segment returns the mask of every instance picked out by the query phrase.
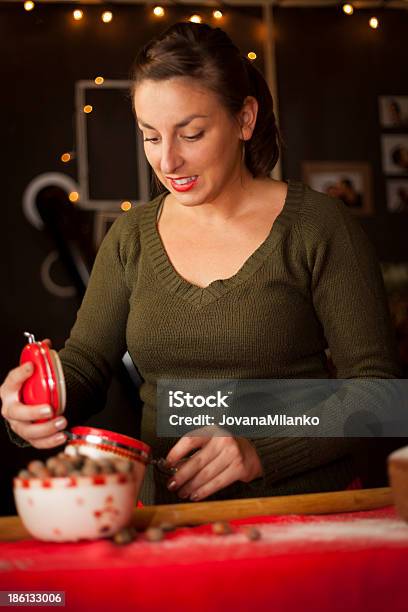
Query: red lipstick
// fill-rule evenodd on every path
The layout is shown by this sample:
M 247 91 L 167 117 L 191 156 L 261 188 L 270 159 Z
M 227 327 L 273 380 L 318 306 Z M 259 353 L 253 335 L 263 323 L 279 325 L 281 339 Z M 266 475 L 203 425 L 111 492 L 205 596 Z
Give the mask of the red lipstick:
M 187 183 L 182 185 L 178 184 L 172 179 L 170 179 L 171 184 L 174 189 L 179 192 L 185 192 L 191 190 L 196 184 L 198 179 L 198 175 L 195 179 Z

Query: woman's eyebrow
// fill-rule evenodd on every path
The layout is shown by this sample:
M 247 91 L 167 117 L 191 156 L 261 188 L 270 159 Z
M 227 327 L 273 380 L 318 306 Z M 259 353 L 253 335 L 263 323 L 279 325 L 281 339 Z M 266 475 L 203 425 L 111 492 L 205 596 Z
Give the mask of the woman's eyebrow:
M 198 118 L 208 118 L 208 115 L 192 114 L 194 115 L 190 115 L 180 122 L 175 125 L 176 128 L 183 127 L 190 123 L 193 119 Z M 156 128 L 146 123 L 140 119 L 136 119 L 142 126 L 147 128 L 150 129 L 156 130 Z

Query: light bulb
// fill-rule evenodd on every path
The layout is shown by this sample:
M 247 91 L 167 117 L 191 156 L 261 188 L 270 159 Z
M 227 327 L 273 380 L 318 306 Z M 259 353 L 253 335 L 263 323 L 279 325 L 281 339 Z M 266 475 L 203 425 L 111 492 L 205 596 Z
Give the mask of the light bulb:
M 354 11 L 354 9 L 352 5 L 350 4 L 344 4 L 342 8 L 343 12 L 348 15 L 352 15 Z
M 93 111 L 93 107 L 90 105 L 85 105 L 83 109 L 84 112 L 88 114 L 92 112 Z
M 66 152 L 61 155 L 61 161 L 65 163 L 69 162 L 71 159 L 71 157 L 70 153 Z
M 83 11 L 79 9 L 77 9 L 73 11 L 73 18 L 78 21 L 82 19 L 83 17 Z
M 216 19 L 221 19 L 223 17 L 223 13 L 219 10 L 214 10 L 213 13 L 213 17 Z
M 30 1 L 32 0 L 26 0 L 28 1 L 24 2 L 24 9 L 27 11 L 31 11 L 34 7 L 34 2 Z
M 189 20 L 192 22 L 197 23 L 201 23 L 202 21 L 201 15 L 195 14 L 191 16 Z
M 113 15 L 111 11 L 105 11 L 102 15 L 102 20 L 104 23 L 108 23 L 112 21 L 113 17 Z
M 255 60 L 257 57 L 256 53 L 254 52 L 249 52 L 247 55 L 250 60 Z
M 369 24 L 371 28 L 376 29 L 378 28 L 379 24 L 379 22 L 377 18 L 375 17 L 373 17 L 369 20 Z
M 97 76 L 99 77 L 96 77 L 94 81 L 96 83 L 94 84 L 100 85 L 104 83 L 104 78 L 101 76 Z
M 132 208 L 132 205 L 130 201 L 123 201 L 120 206 L 121 209 L 126 212 Z
M 74 203 L 75 201 L 76 203 L 79 199 L 79 193 L 75 191 L 73 191 L 69 193 L 69 200 Z
M 160 17 L 164 16 L 165 11 L 164 11 L 163 7 L 159 6 L 155 6 L 153 10 L 154 15 Z

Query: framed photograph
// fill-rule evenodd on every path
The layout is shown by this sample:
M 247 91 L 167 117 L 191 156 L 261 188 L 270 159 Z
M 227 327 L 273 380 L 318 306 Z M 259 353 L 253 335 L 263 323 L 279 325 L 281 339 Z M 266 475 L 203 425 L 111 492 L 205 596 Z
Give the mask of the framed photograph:
M 110 228 L 114 222 L 121 214 L 127 214 L 120 210 L 119 211 L 105 212 L 99 212 L 95 213 L 94 228 L 94 245 L 97 252 L 103 239 Z
M 388 134 L 382 135 L 382 158 L 383 174 L 408 175 L 408 134 L 404 134 Z
M 408 96 L 393 96 L 379 96 L 379 106 L 380 124 L 382 128 L 408 128 Z
M 367 162 L 307 161 L 302 163 L 302 175 L 303 181 L 309 185 L 312 189 L 342 200 L 350 209 L 354 214 L 364 216 L 373 214 L 371 167 Z
M 389 212 L 408 212 L 408 179 L 389 179 L 386 184 L 387 198 L 387 208 Z

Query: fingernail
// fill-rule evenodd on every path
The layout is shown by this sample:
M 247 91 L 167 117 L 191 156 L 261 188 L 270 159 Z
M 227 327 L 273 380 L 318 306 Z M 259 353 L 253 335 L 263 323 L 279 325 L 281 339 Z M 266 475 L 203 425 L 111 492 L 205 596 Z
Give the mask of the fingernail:
M 64 442 L 66 439 L 66 435 L 62 433 L 61 433 L 56 436 L 55 435 L 55 440 L 58 442 Z
M 24 370 L 27 374 L 28 373 L 32 372 L 33 368 L 33 366 L 32 362 L 27 362 L 24 366 Z
M 55 421 L 55 426 L 58 430 L 59 429 L 65 426 L 65 420 L 64 418 L 60 418 Z
M 172 480 L 167 486 L 168 490 L 173 490 L 176 486 L 177 484 L 175 480 Z
M 40 413 L 41 415 L 50 416 L 52 415 L 52 411 L 50 407 L 44 407 L 40 409 Z
M 192 501 L 195 501 L 199 499 L 199 495 L 196 493 L 194 495 L 193 493 L 190 497 L 191 502 Z

